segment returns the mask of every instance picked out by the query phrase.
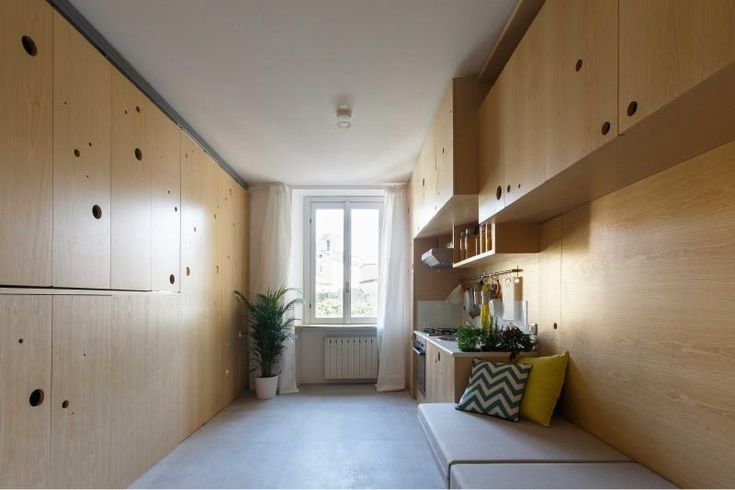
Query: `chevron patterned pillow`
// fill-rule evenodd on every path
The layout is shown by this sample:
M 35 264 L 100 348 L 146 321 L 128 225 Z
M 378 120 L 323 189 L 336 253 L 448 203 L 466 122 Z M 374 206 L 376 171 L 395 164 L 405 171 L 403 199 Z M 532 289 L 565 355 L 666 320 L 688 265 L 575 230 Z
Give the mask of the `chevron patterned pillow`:
M 514 421 L 519 421 L 520 406 L 531 365 L 497 364 L 475 359 L 468 386 L 455 409 L 486 414 Z

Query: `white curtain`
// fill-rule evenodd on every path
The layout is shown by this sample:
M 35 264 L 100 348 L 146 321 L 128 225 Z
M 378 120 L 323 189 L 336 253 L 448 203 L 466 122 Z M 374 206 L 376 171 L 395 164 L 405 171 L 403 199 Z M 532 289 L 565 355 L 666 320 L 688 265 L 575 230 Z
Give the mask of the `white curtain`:
M 409 288 L 409 274 L 410 260 L 408 206 L 405 185 L 387 187 L 385 192 L 384 213 L 380 247 L 379 294 L 380 299 L 377 329 L 380 346 L 378 379 L 376 387 L 378 391 L 394 391 L 406 389 L 405 374 L 411 303 Z
M 273 290 L 288 285 L 291 254 L 291 204 L 290 189 L 283 183 L 269 185 L 267 200 L 263 221 L 259 259 L 255 267 L 255 294 L 264 293 L 269 289 Z M 293 337 L 287 344 L 280 361 L 280 369 L 279 392 L 283 394 L 297 392 L 295 369 L 295 338 Z

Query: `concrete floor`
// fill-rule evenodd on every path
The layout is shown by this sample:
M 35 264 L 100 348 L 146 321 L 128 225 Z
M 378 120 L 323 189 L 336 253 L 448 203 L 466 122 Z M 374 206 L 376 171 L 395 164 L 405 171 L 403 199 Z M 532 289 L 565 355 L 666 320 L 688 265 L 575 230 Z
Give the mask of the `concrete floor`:
M 249 394 L 234 402 L 188 438 L 135 482 L 133 488 L 412 488 L 440 488 L 444 486 L 416 417 L 417 404 L 406 392 L 390 393 L 377 393 L 372 385 L 311 385 L 302 387 L 300 393 L 280 396 L 268 401 L 259 401 Z

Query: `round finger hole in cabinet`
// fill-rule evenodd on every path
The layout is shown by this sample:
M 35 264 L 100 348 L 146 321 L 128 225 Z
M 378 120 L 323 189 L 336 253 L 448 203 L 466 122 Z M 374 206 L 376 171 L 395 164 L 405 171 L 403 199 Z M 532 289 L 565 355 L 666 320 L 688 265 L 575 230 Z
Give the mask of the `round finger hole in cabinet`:
M 25 341 L 24 340 L 23 338 L 19 338 L 18 341 L 19 344 L 21 344 Z
M 185 273 L 187 277 L 191 275 L 191 270 L 189 266 L 188 265 L 185 269 Z
M 627 114 L 628 116 L 632 116 L 636 113 L 638 105 L 636 101 L 631 101 L 628 106 L 627 109 Z
M 80 157 L 80 150 L 75 148 L 73 152 L 76 157 Z
M 36 389 L 31 392 L 29 399 L 29 402 L 32 407 L 36 407 L 41 405 L 43 402 L 44 398 L 44 394 L 43 390 L 39 389 Z
M 601 130 L 602 135 L 607 135 L 609 132 L 611 127 L 610 122 L 607 121 L 603 123 Z
M 102 215 L 102 211 L 100 206 L 98 205 L 94 205 L 92 208 L 92 213 L 95 219 L 101 219 Z
M 171 274 L 169 277 L 169 281 L 172 286 L 175 282 L 175 278 L 174 274 Z
M 508 194 L 511 190 L 511 186 L 509 185 L 507 185 L 506 191 Z
M 134 152 L 135 158 L 139 161 L 141 161 L 143 157 L 142 154 L 142 150 L 141 152 L 140 148 L 135 148 Z
M 583 64 L 583 60 L 581 58 L 577 60 L 575 66 L 575 71 L 579 72 L 581 69 Z
M 178 212 L 178 208 L 176 205 L 174 208 L 175 213 L 176 212 Z
M 28 55 L 33 56 L 37 56 L 37 47 L 33 39 L 26 35 L 21 36 L 21 42 L 24 49 Z
M 62 408 L 67 409 L 69 405 L 69 401 L 68 400 L 64 400 L 62 403 Z
M 558 324 L 555 322 L 553 325 L 553 329 L 555 330 L 558 329 Z
M 498 186 L 496 190 L 496 199 L 499 200 L 501 199 L 502 195 L 502 186 Z

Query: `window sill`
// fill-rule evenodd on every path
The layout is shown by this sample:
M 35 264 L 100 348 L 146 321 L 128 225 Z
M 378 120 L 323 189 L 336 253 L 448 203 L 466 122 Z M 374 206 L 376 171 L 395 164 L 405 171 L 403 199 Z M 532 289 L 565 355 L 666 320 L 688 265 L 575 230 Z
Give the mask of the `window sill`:
M 372 324 L 310 324 L 308 325 L 296 325 L 295 328 L 298 329 L 310 328 L 327 329 L 331 328 L 366 329 L 376 329 L 378 325 Z

